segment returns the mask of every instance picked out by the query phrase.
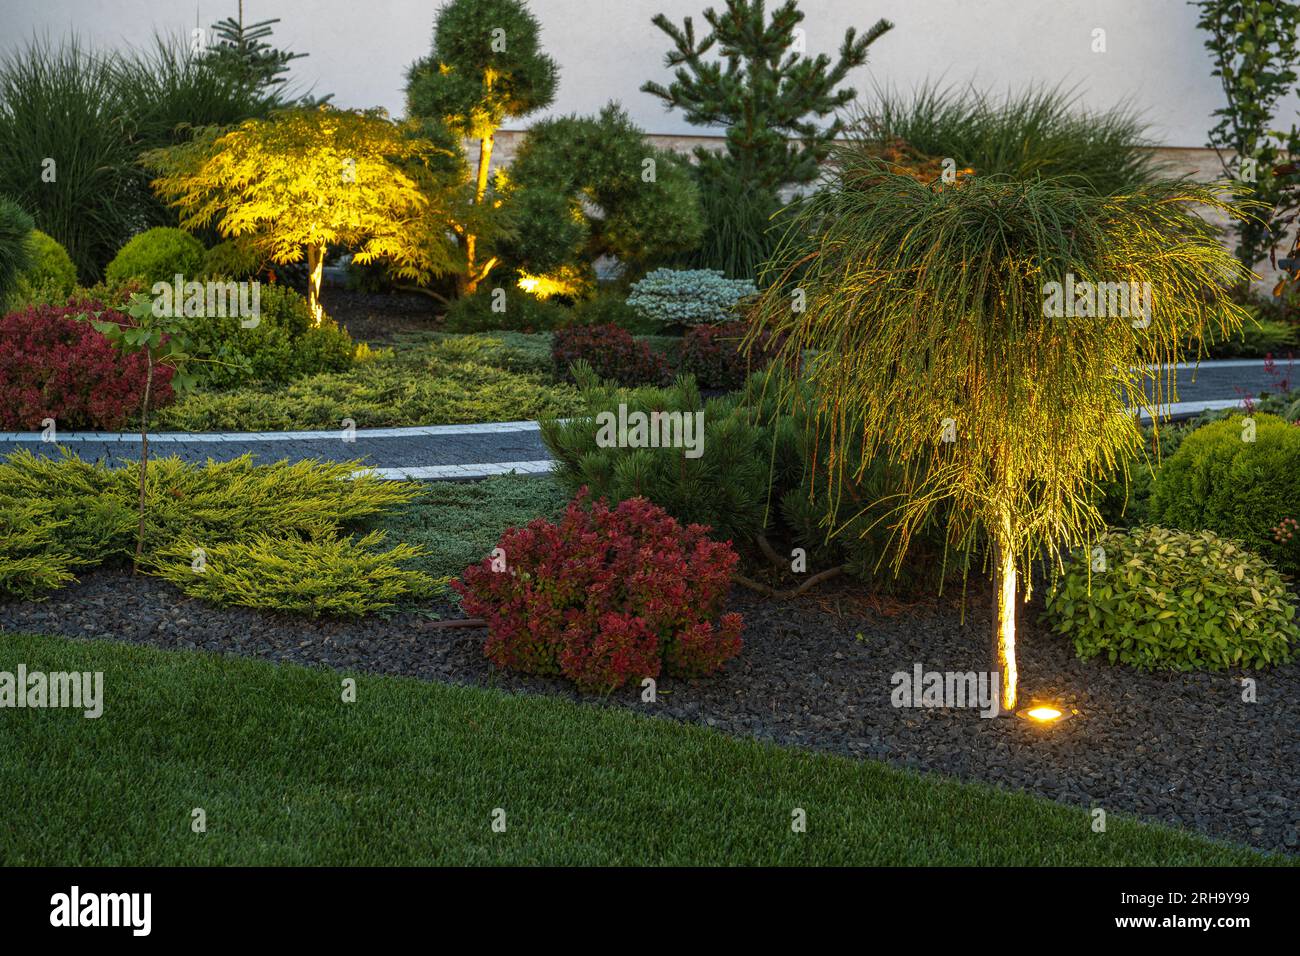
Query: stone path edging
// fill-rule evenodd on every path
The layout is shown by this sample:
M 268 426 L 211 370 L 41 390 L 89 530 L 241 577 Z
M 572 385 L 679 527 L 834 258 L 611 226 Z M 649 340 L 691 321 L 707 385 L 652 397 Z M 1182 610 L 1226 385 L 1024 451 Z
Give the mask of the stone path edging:
M 337 461 L 364 460 L 365 469 L 387 479 L 468 480 L 509 473 L 544 474 L 555 468 L 535 420 L 451 425 L 291 431 L 198 433 L 162 432 L 148 435 L 160 454 L 175 454 L 189 461 L 227 460 L 249 452 L 259 461 L 313 458 Z M 1194 372 L 1195 380 L 1180 381 L 1179 390 L 1184 401 L 1163 406 L 1165 413 L 1175 419 L 1191 417 L 1202 411 L 1239 407 L 1244 397 L 1269 387 L 1277 376 L 1266 373 L 1264 360 L 1243 359 L 1178 365 L 1179 372 Z M 77 432 L 56 433 L 53 443 L 37 431 L 0 433 L 0 457 L 23 448 L 45 454 L 54 446 L 64 447 L 86 459 L 119 465 L 138 456 L 139 436 L 131 433 Z M 1285 358 L 1277 364 L 1283 375 L 1291 372 Z

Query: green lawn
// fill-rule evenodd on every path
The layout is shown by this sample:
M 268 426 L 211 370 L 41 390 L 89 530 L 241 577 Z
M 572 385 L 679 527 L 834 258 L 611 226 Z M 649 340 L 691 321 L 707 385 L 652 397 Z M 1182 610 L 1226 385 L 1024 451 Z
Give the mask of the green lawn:
M 882 766 L 735 740 L 706 730 L 568 702 L 388 678 L 359 677 L 357 703 L 340 702 L 340 674 L 254 661 L 43 637 L 7 635 L 0 638 L 0 670 L 103 670 L 105 711 L 96 721 L 67 710 L 0 710 L 5 746 L 0 749 L 0 860 L 12 864 L 805 864 L 1247 864 L 1267 861 L 1249 851 L 1111 816 L 1106 834 L 1092 833 L 1087 813 L 1044 800 L 904 773 Z M 791 813 L 796 806 L 807 811 L 807 833 L 791 833 Z M 191 810 L 206 810 L 207 832 L 190 832 Z M 505 809 L 507 831 L 492 832 L 493 809 Z

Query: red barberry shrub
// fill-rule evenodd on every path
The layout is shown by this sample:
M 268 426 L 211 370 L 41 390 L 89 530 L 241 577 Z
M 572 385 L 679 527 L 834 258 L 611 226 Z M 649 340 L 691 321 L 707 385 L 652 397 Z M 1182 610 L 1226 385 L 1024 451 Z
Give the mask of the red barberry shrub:
M 584 359 L 601 379 L 613 381 L 623 386 L 666 385 L 672 381 L 672 370 L 664 356 L 649 347 L 646 343 L 637 341 L 627 330 L 612 324 L 585 326 L 572 326 L 555 332 L 553 337 L 552 356 L 558 373 L 565 377 L 570 377 L 570 366 L 579 359 Z
M 750 373 L 766 368 L 777 355 L 781 341 L 766 330 L 761 331 L 756 339 L 752 350 L 747 353 L 740 348 L 748 331 L 748 323 L 742 320 L 714 325 L 701 325 L 690 328 L 682 338 L 682 370 L 693 374 L 700 387 L 733 390 L 741 387 Z
M 657 677 L 665 666 L 669 674 L 694 678 L 712 673 L 740 652 L 742 619 L 739 613 L 720 614 L 739 558 L 729 543 L 709 539 L 706 526 L 684 526 L 645 498 L 627 499 L 611 510 L 603 500 L 590 503 L 584 487 L 557 524 L 538 518 L 525 527 L 507 530 L 495 556 L 469 567 L 454 585 L 468 614 L 486 619 L 489 629 L 484 653 L 498 666 L 543 675 L 563 674 L 585 691 L 607 693 L 645 677 Z
M 35 306 L 5 315 L 0 323 L 0 429 L 25 430 L 40 428 L 43 420 L 52 417 L 60 428 L 119 429 L 141 404 L 146 377 L 146 360 L 143 354 L 124 355 L 88 322 L 73 317 L 84 312 L 103 312 L 102 319 L 126 323 L 127 317 L 90 300 L 61 306 Z M 152 408 L 166 404 L 172 400 L 171 368 L 155 366 L 151 397 Z

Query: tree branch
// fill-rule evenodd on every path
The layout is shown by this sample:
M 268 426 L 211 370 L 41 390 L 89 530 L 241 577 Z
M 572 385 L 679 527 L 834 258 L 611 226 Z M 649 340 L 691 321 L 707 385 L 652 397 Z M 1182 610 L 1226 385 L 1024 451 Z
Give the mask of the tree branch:
M 732 581 L 761 594 L 781 600 L 788 600 L 799 596 L 821 582 L 836 577 L 846 569 L 842 565 L 834 567 L 810 577 L 796 588 L 789 590 L 780 591 L 738 573 L 733 573 Z

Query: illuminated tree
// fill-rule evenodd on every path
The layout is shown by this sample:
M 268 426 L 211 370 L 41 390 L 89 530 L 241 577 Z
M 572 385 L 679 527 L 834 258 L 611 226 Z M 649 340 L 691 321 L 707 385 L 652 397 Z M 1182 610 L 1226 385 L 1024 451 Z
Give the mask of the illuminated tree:
M 181 226 L 191 229 L 215 225 L 223 236 L 240 237 L 275 263 L 306 261 L 309 274 L 309 303 L 317 324 L 321 319 L 320 288 L 326 250 L 333 246 L 352 249 L 357 263 L 386 262 L 393 274 L 419 282 L 457 269 L 451 249 L 427 224 L 449 220 L 445 193 L 431 171 L 445 151 L 389 122 L 381 111 L 349 111 L 325 107 L 283 111 L 266 120 L 250 120 L 228 132 L 205 130 L 190 143 L 145 154 L 144 163 L 161 174 L 152 184 L 159 195 L 181 210 Z
M 1104 527 L 1094 505 L 1094 483 L 1139 448 L 1140 432 L 1128 405 L 1151 408 L 1175 399 L 1174 362 L 1210 328 L 1223 335 L 1239 328 L 1244 315 L 1226 293 L 1246 272 L 1194 210 L 1243 214 L 1221 198 L 1225 187 L 1159 182 L 1106 198 L 1052 180 L 1020 181 L 978 177 L 955 186 L 921 183 L 850 147 L 836 155 L 837 182 L 812 201 L 778 253 L 778 275 L 758 305 L 754 328 L 788 335 L 787 354 L 817 353 L 805 366 L 815 395 L 816 431 L 833 464 L 832 484 L 849 480 L 881 456 L 898 471 L 902 491 L 888 519 L 898 567 L 910 536 L 944 505 L 949 546 L 962 551 L 986 536 L 995 584 L 994 651 L 1006 710 L 1016 706 L 1015 610 L 1020 574 L 1037 557 L 1061 558 L 1061 549 L 1083 544 Z
M 432 53 L 413 64 L 408 73 L 408 115 L 439 120 L 456 136 L 479 141 L 478 166 L 471 179 L 473 202 L 479 208 L 489 203 L 489 172 L 495 134 L 506 118 L 519 118 L 551 104 L 557 83 L 557 64 L 539 50 L 538 23 L 521 0 L 451 0 L 436 13 Z M 461 280 L 461 292 L 471 294 L 497 263 L 495 256 L 482 260 L 478 246 L 481 230 L 468 223 L 457 223 L 456 231 L 464 249 L 465 264 Z

